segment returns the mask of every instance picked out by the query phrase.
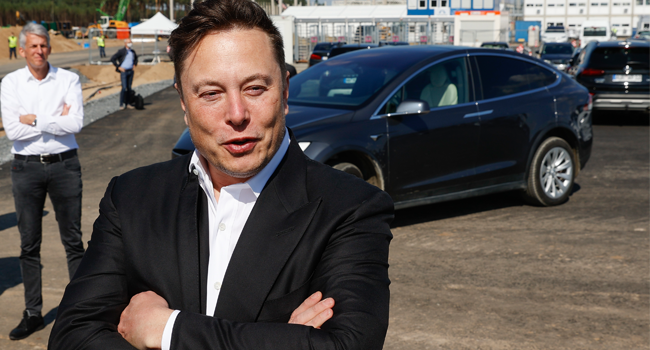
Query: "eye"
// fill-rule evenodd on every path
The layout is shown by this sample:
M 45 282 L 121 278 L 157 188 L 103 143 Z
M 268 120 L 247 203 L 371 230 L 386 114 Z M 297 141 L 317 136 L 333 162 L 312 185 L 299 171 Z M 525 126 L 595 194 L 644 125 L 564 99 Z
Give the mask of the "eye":
M 207 91 L 200 94 L 199 97 L 203 99 L 210 100 L 214 100 L 218 98 L 219 98 L 220 95 L 218 91 L 210 90 L 212 91 Z
M 246 92 L 250 95 L 254 96 L 258 96 L 261 95 L 265 90 L 266 92 L 266 88 L 262 86 L 252 86 L 248 88 L 247 87 Z

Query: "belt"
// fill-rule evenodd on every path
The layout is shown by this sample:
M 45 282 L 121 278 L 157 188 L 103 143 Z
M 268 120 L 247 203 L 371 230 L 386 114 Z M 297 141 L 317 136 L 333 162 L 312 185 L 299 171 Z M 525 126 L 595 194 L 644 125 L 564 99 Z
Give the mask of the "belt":
M 66 160 L 77 156 L 77 152 L 76 148 L 71 150 L 57 154 L 52 154 L 30 155 L 28 156 L 16 154 L 14 156 L 15 160 L 34 161 L 40 162 L 44 164 L 49 163 L 54 163 Z

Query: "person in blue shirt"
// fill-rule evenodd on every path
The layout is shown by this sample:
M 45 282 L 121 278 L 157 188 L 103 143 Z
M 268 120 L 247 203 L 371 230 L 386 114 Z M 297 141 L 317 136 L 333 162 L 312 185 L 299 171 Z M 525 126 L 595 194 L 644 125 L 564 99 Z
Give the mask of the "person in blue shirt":
M 114 65 L 117 72 L 120 72 L 121 78 L 122 90 L 120 96 L 120 107 L 125 110 L 129 104 L 129 99 L 134 73 L 134 69 L 137 65 L 138 59 L 136 52 L 132 48 L 132 41 L 129 39 L 124 39 L 125 47 L 119 50 L 111 57 L 111 61 Z

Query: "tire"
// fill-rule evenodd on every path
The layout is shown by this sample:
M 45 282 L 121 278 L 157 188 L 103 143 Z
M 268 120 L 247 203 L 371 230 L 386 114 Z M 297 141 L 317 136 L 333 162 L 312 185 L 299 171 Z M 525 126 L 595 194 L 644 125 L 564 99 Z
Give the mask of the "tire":
M 529 203 L 540 206 L 553 206 L 561 204 L 567 201 L 572 191 L 574 183 L 576 171 L 576 163 L 573 151 L 567 142 L 560 138 L 556 137 L 551 137 L 543 141 L 535 153 L 530 166 L 526 190 L 524 196 Z
M 333 168 L 347 173 L 355 176 L 363 180 L 364 179 L 362 171 L 355 165 L 351 163 L 345 162 L 341 162 L 343 163 L 339 163 L 332 166 Z

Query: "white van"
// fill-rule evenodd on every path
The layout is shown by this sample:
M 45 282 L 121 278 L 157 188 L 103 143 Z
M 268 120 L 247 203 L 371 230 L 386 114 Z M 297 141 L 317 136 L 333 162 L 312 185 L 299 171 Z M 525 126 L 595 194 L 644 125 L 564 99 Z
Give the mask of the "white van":
M 604 20 L 588 20 L 583 22 L 581 30 L 580 35 L 581 48 L 584 48 L 589 42 L 594 41 L 609 41 L 611 38 L 611 29 L 608 21 Z

